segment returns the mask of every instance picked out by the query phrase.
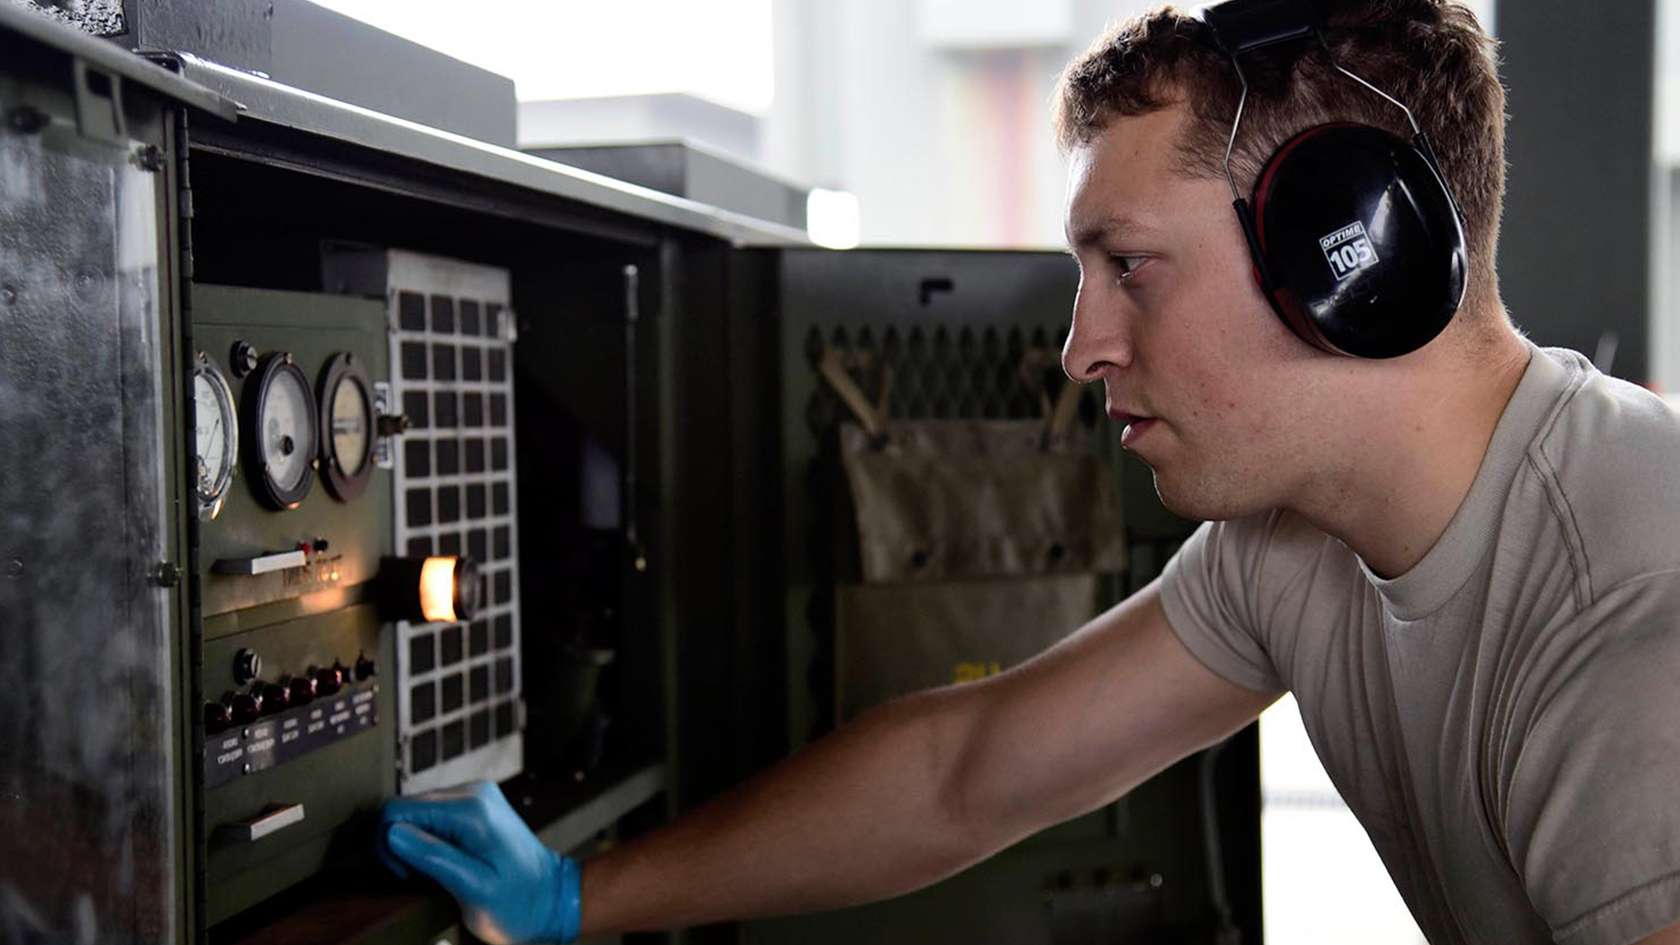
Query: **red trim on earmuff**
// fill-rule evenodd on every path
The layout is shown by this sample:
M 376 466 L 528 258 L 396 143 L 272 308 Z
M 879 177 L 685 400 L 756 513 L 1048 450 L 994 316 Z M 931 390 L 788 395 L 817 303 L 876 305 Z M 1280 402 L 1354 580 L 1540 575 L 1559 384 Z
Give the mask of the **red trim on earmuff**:
M 1337 128 L 1357 127 L 1357 123 L 1338 122 L 1311 127 L 1297 134 L 1278 149 L 1267 162 L 1256 185 L 1252 201 L 1259 251 L 1263 257 L 1269 256 L 1266 235 L 1267 204 L 1277 172 L 1296 148 L 1323 132 Z M 1308 316 L 1299 300 L 1274 285 L 1268 296 L 1275 310 L 1294 334 L 1312 346 L 1331 353 L 1341 354 L 1340 349 L 1330 343 L 1314 321 Z M 1266 262 L 1269 271 L 1275 268 L 1267 257 Z
M 1265 166 L 1255 188 L 1252 201 L 1257 231 L 1262 252 L 1267 251 L 1266 234 L 1266 208 L 1276 173 L 1290 154 L 1303 143 L 1327 130 L 1351 127 L 1358 127 L 1357 123 L 1347 122 L 1337 122 L 1308 128 L 1287 141 L 1274 153 Z

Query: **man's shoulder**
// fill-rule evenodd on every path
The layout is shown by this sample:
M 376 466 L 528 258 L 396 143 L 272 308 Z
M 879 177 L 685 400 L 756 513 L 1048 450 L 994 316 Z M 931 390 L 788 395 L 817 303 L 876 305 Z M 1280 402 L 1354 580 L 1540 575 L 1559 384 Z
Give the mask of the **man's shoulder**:
M 1592 597 L 1643 575 L 1680 567 L 1680 413 L 1652 392 L 1585 366 L 1529 449 L 1530 466 L 1544 487 L 1551 514 L 1584 569 Z

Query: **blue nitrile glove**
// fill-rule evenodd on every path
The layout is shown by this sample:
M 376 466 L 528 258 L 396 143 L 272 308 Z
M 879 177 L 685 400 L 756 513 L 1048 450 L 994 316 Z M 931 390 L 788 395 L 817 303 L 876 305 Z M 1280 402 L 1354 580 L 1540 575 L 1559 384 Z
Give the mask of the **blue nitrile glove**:
M 480 782 L 458 788 L 393 799 L 384 806 L 378 833 L 380 857 L 399 875 L 406 878 L 408 866 L 436 880 L 457 899 L 466 928 L 489 945 L 525 945 L 529 943 L 571 943 L 577 938 L 581 919 L 580 869 L 578 863 L 543 846 L 508 803 L 497 784 Z

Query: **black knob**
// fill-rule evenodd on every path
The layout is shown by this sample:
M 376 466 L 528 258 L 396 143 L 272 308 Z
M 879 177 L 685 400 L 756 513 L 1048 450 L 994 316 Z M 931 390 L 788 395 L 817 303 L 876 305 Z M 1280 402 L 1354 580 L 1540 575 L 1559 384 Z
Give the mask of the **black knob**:
M 328 551 L 330 547 L 330 543 L 328 539 L 324 537 L 315 537 L 311 543 L 313 551 L 318 554 Z
M 454 607 L 458 620 L 469 621 L 477 614 L 485 596 L 485 583 L 478 564 L 473 558 L 463 557 L 456 562 L 456 586 L 454 600 Z
M 279 684 L 271 683 L 261 686 L 262 710 L 265 714 L 276 714 L 284 711 L 290 707 L 290 692 L 288 687 Z
M 411 422 L 407 414 L 398 414 L 394 415 L 380 415 L 377 420 L 377 432 L 379 437 L 389 437 L 401 435 L 407 431 Z
M 204 705 L 204 722 L 206 735 L 216 735 L 225 731 L 232 723 L 231 715 L 227 706 L 219 702 L 209 702 Z
M 355 677 L 358 681 L 370 678 L 376 676 L 376 668 L 375 663 L 364 655 L 359 655 L 355 664 Z
M 334 694 L 341 688 L 345 680 L 342 666 L 336 665 L 333 667 L 313 670 L 312 674 L 316 683 L 316 696 L 328 696 Z
M 257 351 L 252 345 L 244 341 L 236 341 L 232 347 L 230 354 L 230 362 L 231 368 L 236 377 L 243 377 L 256 369 L 260 359 Z
M 261 715 L 261 703 L 258 697 L 249 693 L 240 693 L 233 696 L 230 703 L 232 723 L 239 725 L 244 725 L 256 720 Z
M 259 654 L 250 649 L 241 649 L 235 655 L 233 671 L 235 682 L 242 686 L 252 682 L 260 676 L 262 668 L 262 662 Z
M 300 706 L 309 703 L 315 698 L 317 684 L 313 675 L 302 675 L 304 676 L 293 677 L 286 683 L 288 691 L 290 705 Z

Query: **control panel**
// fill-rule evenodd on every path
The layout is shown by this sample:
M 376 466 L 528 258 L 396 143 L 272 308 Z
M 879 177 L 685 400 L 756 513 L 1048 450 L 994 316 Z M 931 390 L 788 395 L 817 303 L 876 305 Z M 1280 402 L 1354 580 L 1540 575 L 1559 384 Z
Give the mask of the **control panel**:
M 207 919 L 213 924 L 306 877 L 328 863 L 328 850 L 395 792 L 394 688 L 381 676 L 395 666 L 393 616 L 381 574 L 394 571 L 391 458 L 404 424 L 390 403 L 385 306 L 349 297 L 202 285 L 193 286 L 193 481 L 199 529 L 199 579 L 203 641 L 199 669 L 203 738 L 200 762 Z

